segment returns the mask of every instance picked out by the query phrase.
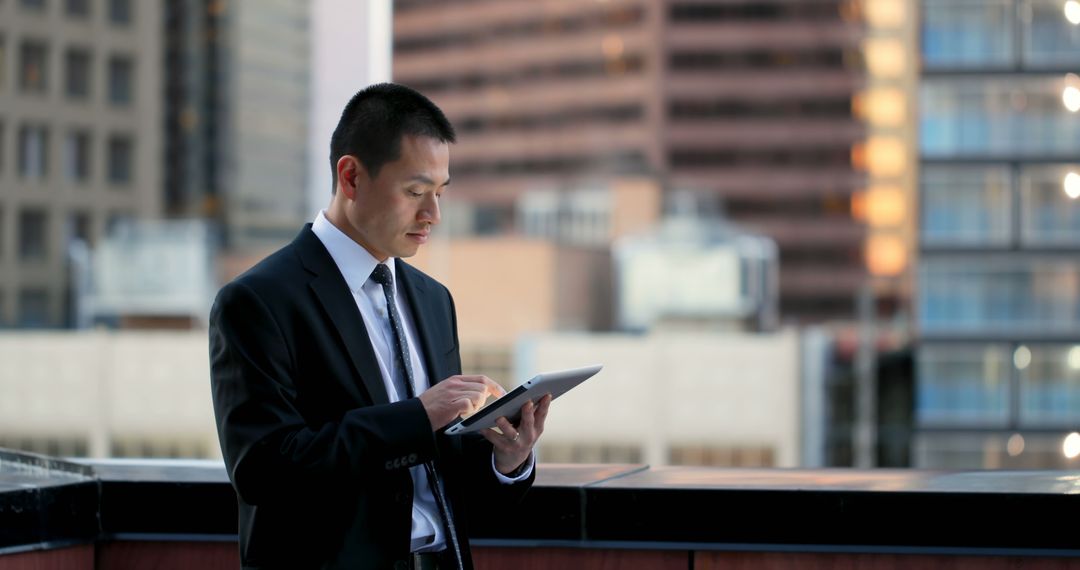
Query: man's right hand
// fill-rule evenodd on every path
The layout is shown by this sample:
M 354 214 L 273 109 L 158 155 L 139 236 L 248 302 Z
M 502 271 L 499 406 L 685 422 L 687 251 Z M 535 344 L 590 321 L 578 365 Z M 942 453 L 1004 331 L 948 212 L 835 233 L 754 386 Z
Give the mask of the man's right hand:
M 484 375 L 455 375 L 437 383 L 419 396 L 429 417 L 433 430 L 439 430 L 460 416 L 472 414 L 484 404 L 489 396 L 501 397 L 506 392 L 500 385 Z

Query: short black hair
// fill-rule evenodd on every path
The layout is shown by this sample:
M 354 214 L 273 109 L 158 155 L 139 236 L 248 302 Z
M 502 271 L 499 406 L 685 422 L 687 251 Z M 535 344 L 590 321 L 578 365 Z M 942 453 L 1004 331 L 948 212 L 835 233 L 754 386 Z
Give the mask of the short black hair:
M 369 86 L 356 93 L 345 107 L 330 142 L 330 161 L 333 185 L 332 192 L 336 192 L 338 159 L 346 155 L 355 156 L 363 165 L 371 178 L 376 178 L 382 166 L 400 158 L 402 135 L 431 137 L 445 143 L 454 143 L 456 139 L 455 131 L 441 110 L 424 95 L 406 86 L 392 83 L 381 83 Z

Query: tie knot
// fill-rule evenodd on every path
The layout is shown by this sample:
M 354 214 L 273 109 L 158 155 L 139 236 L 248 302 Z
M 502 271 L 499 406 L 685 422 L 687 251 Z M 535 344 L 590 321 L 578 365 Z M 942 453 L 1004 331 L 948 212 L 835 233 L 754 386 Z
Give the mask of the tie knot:
M 375 268 L 370 277 L 378 284 L 388 287 L 392 285 L 393 281 L 391 272 L 388 266 L 380 262 Z

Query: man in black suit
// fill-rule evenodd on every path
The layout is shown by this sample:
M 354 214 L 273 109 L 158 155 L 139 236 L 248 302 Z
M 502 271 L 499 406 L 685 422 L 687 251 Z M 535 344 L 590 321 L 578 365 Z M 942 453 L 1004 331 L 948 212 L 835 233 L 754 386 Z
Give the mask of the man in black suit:
M 439 201 L 449 182 L 449 147 L 456 135 L 441 111 L 423 95 L 401 85 L 379 84 L 358 92 L 347 105 L 330 143 L 334 186 L 331 204 L 288 245 L 223 287 L 211 312 L 210 345 L 212 388 L 220 441 L 230 478 L 238 495 L 241 560 L 244 568 L 471 568 L 467 518 L 496 514 L 513 521 L 508 505 L 518 501 L 534 480 L 533 446 L 542 432 L 551 397 L 526 407 L 516 427 L 501 417 L 498 430 L 478 436 L 448 436 L 439 430 L 458 417 L 474 412 L 491 395 L 502 395 L 502 389 L 488 377 L 461 375 L 455 309 L 448 289 L 400 259 L 414 255 L 440 219 Z

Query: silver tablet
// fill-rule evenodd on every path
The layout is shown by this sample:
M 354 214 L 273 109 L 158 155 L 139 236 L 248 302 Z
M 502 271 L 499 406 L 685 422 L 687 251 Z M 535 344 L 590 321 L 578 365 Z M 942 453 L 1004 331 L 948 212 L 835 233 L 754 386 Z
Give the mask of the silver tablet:
M 598 364 L 585 367 L 539 374 L 501 397 L 467 418 L 456 420 L 446 428 L 445 433 L 455 435 L 471 433 L 497 426 L 495 422 L 499 417 L 506 417 L 511 423 L 516 425 L 520 418 L 520 409 L 528 401 L 537 401 L 547 394 L 551 394 L 553 399 L 557 398 L 602 370 L 602 365 Z

